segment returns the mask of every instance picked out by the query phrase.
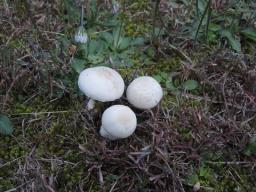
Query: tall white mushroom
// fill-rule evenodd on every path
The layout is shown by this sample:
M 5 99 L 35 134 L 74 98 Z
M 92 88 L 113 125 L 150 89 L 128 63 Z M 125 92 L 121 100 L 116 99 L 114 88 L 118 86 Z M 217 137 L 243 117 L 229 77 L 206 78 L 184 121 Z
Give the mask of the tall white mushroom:
M 131 82 L 127 89 L 126 94 L 129 103 L 133 105 L 135 107 L 139 109 L 150 109 L 154 107 L 159 103 L 162 98 L 163 94 L 163 91 L 160 85 L 154 78 L 147 76 L 143 76 L 137 78 Z
M 123 105 L 113 105 L 104 111 L 102 118 L 102 124 L 100 130 L 100 135 L 106 138 L 111 140 L 122 139 L 128 137 L 133 134 L 135 130 L 137 125 L 137 121 L 135 113 L 128 107 Z
M 125 85 L 124 86 L 124 82 L 122 78 L 118 72 L 108 67 L 101 66 L 97 67 L 88 68 L 82 71 L 79 76 L 78 80 L 78 84 L 79 88 L 85 95 L 91 99 L 88 103 L 87 107 L 91 110 L 94 106 L 94 100 L 105 102 L 113 101 L 120 98 L 123 94 Z

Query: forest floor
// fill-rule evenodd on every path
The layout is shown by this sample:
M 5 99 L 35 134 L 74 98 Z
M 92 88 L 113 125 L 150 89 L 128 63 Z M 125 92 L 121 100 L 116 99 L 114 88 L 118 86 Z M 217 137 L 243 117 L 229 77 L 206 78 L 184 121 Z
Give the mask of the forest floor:
M 256 170 L 256 36 L 256 2 L 248 0 L 235 1 L 201 0 L 148 1 L 124 0 L 119 4 L 115 1 L 90 1 L 85 4 L 84 22 L 90 41 L 85 45 L 76 44 L 73 37 L 80 22 L 80 2 L 71 0 L 35 1 L 1 0 L 0 8 L 0 113 L 8 116 L 13 124 L 14 130 L 11 135 L 0 135 L 0 191 L 71 191 L 84 191 L 88 192 L 105 191 L 143 191 L 148 192 L 173 191 L 177 192 L 192 191 L 241 192 L 246 191 L 255 192 Z M 77 84 L 78 73 L 84 68 L 98 65 L 111 66 L 121 73 L 127 86 L 135 76 L 144 75 L 151 75 L 160 82 L 164 91 L 164 96 L 160 104 L 155 109 L 142 111 L 132 108 L 136 113 L 139 122 L 135 133 L 127 139 L 108 141 L 99 135 L 101 115 L 106 108 L 114 104 L 124 104 L 130 106 L 124 96 L 117 101 L 101 104 L 93 111 L 87 111 L 85 106 L 88 99 L 79 90 Z

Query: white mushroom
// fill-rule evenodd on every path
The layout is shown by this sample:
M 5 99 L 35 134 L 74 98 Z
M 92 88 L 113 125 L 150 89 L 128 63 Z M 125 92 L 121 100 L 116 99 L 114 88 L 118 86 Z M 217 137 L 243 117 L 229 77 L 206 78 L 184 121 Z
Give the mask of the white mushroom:
M 92 100 L 98 100 L 96 101 L 106 102 L 113 101 L 120 98 L 123 94 L 125 85 L 124 86 L 124 82 L 122 78 L 118 72 L 108 67 L 100 66 L 96 67 L 88 68 L 82 71 L 79 76 L 78 80 L 78 84 L 79 88 L 85 95 L 91 99 L 88 103 L 88 109 L 92 109 L 94 107 L 94 103 Z
M 102 124 L 100 130 L 100 135 L 106 138 L 111 140 L 122 139 L 130 136 L 135 130 L 137 125 L 137 121 L 135 113 L 128 107 L 123 105 L 113 105 L 104 111 L 102 118 Z
M 137 78 L 131 82 L 127 89 L 126 95 L 129 102 L 131 104 L 135 107 L 141 109 L 150 109 L 156 106 L 160 101 L 163 95 L 163 91 L 160 85 L 154 78 L 147 76 L 143 76 Z

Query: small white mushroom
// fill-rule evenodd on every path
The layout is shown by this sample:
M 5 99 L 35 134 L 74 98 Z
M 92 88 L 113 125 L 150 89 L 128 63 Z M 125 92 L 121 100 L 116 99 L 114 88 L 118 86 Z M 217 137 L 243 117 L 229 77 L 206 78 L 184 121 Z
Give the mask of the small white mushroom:
M 161 100 L 163 95 L 163 91 L 160 85 L 154 78 L 147 76 L 143 76 L 137 78 L 131 82 L 127 89 L 126 94 L 129 103 L 133 105 L 135 107 L 139 109 L 150 109 L 156 106 L 160 101 Z
M 100 135 L 108 139 L 113 140 L 126 138 L 133 134 L 135 130 L 137 125 L 137 121 L 135 113 L 128 107 L 123 105 L 113 105 L 104 111 L 102 118 L 102 124 L 100 130 Z
M 96 67 L 88 68 L 82 71 L 79 76 L 78 80 L 78 84 L 79 88 L 85 95 L 91 99 L 88 103 L 88 109 L 92 109 L 94 107 L 94 103 L 92 100 L 96 100 L 102 102 L 106 102 L 113 101 L 120 98 L 123 94 L 125 85 L 124 86 L 124 82 L 122 78 L 118 72 L 108 67 L 100 66 Z

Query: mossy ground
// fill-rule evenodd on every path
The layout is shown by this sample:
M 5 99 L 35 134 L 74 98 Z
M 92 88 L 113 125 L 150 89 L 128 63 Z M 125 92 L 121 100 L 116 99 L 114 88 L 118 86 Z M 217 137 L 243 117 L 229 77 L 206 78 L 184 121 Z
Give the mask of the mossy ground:
M 85 109 L 86 99 L 79 91 L 76 84 L 77 76 L 69 65 L 68 47 L 72 45 L 70 39 L 79 17 L 66 8 L 73 2 L 66 0 L 65 3 L 58 1 L 50 3 L 41 2 L 17 1 L 0 4 L 2 14 L 0 35 L 2 62 L 0 73 L 0 90 L 1 112 L 10 116 L 15 128 L 14 133 L 10 136 L 0 136 L 0 191 L 14 190 L 19 191 L 154 191 L 193 191 L 195 184 L 200 183 L 200 191 L 255 191 L 255 156 L 246 156 L 245 152 L 251 137 L 256 134 L 255 115 L 255 101 L 248 97 L 245 90 L 249 75 L 255 68 L 255 59 L 248 50 L 253 50 L 249 44 L 244 53 L 238 54 L 228 49 L 206 48 L 195 43 L 187 42 L 189 48 L 173 50 L 162 45 L 166 45 L 166 41 L 159 39 L 144 46 L 149 58 L 143 64 L 135 53 L 132 67 L 119 69 L 126 82 L 130 82 L 136 75 L 150 75 L 160 78 L 165 94 L 161 104 L 155 109 L 148 111 L 141 111 L 134 109 L 138 117 L 138 127 L 135 134 L 124 140 L 110 142 L 102 138 L 98 133 L 101 115 L 105 108 L 116 103 L 128 104 L 124 97 L 118 101 L 102 105 L 96 110 L 89 112 Z M 126 36 L 150 35 L 153 19 L 149 14 L 152 10 L 146 1 L 131 1 L 123 17 L 126 22 Z M 188 79 L 195 79 L 199 84 L 199 88 L 188 92 L 179 85 Z M 170 90 L 167 83 L 173 73 L 173 80 L 176 90 Z M 186 55 L 196 64 L 192 66 L 182 54 Z M 179 20 L 185 17 L 182 10 Z

